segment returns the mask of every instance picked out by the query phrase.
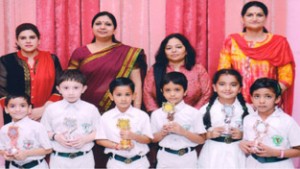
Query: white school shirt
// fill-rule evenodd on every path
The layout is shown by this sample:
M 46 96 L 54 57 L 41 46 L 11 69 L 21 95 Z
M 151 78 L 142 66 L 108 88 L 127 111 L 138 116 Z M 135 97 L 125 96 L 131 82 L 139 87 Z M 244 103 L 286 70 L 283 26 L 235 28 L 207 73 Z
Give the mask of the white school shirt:
M 116 107 L 104 113 L 102 116 L 103 123 L 106 136 L 108 140 L 118 143 L 120 143 L 121 139 L 120 134 L 120 130 L 117 126 L 118 120 L 121 119 L 129 119 L 130 123 L 130 130 L 135 133 L 147 136 L 151 139 L 153 139 L 153 136 L 151 130 L 150 119 L 148 115 L 149 114 L 147 114 L 141 110 L 131 106 L 124 112 L 120 112 L 118 108 Z M 132 139 L 132 144 L 133 142 L 134 146 L 131 150 L 117 150 L 109 148 L 105 148 L 105 152 L 106 154 L 111 153 L 117 154 L 121 156 L 127 157 L 131 157 L 137 155 L 145 155 L 149 152 L 149 148 L 147 144 L 145 144 L 139 143 L 133 140 Z
M 198 163 L 198 168 L 232 168 L 230 169 L 239 168 L 245 168 L 245 162 L 246 158 L 244 154 L 239 147 L 239 141 L 234 142 L 227 144 L 223 142 L 219 142 L 209 139 L 207 139 L 200 153 Z M 225 113 L 223 110 L 224 104 L 220 103 L 218 99 L 216 99 L 213 104 L 210 110 L 211 128 L 225 126 Z M 244 111 L 238 99 L 236 99 L 231 106 L 233 106 L 233 115 L 231 119 L 230 126 L 242 130 L 242 115 Z M 208 105 L 208 103 L 200 108 L 200 112 L 204 117 Z M 247 108 L 248 108 L 248 112 L 253 112 L 252 106 L 251 108 L 250 105 L 246 104 Z
M 199 112 L 198 110 L 187 104 L 186 105 L 184 101 L 179 102 L 175 107 L 174 122 L 176 122 L 180 125 L 185 129 L 193 133 L 200 134 L 202 134 L 206 132 L 206 131 L 203 124 L 202 116 Z M 177 150 L 188 147 L 194 147 L 198 145 L 198 144 L 191 141 L 185 137 L 183 136 L 172 133 L 170 133 L 164 137 L 159 143 L 159 146 L 173 149 Z M 162 108 L 160 108 L 151 113 L 151 119 L 152 133 L 156 133 L 162 130 L 163 126 L 169 122 L 167 118 L 167 113 L 162 110 Z
M 5 150 L 10 147 L 10 140 L 7 134 L 8 134 L 8 130 L 10 126 L 16 126 L 18 127 L 18 131 L 17 148 L 21 150 L 28 150 L 35 149 L 39 148 L 50 149 L 52 148 L 51 143 L 48 137 L 46 130 L 43 125 L 38 122 L 32 120 L 28 117 L 27 116 L 22 119 L 16 122 L 11 122 L 2 127 L 1 129 L 0 150 Z M 42 159 L 46 156 L 44 155 L 41 155 L 37 156 L 32 156 L 28 157 L 23 161 L 13 160 L 20 165 L 36 160 Z
M 262 143 L 275 149 L 286 150 L 296 146 L 300 146 L 300 139 L 299 135 L 300 131 L 300 128 L 296 121 L 282 110 L 281 108 L 276 107 L 275 110 L 264 122 L 269 125 L 267 132 L 263 138 Z M 244 122 L 244 135 L 243 139 L 245 140 L 254 141 L 256 134 L 254 130 L 254 126 L 257 120 L 263 121 L 258 114 L 258 112 L 254 112 L 254 113 L 249 115 L 245 117 Z M 275 165 L 280 168 L 284 168 L 289 167 L 292 163 L 291 159 L 281 161 L 273 164 L 271 163 L 265 163 L 260 167 L 265 167 L 269 165 Z M 251 156 L 247 158 L 252 158 Z
M 70 103 L 64 99 L 64 100 L 59 101 L 49 105 L 46 109 L 40 122 L 46 127 L 47 131 L 53 132 L 58 134 L 61 133 L 65 133 L 69 130 L 67 126 L 75 126 L 73 129 L 75 130 L 71 133 L 71 137 L 75 138 L 79 136 L 86 135 L 90 134 L 92 131 L 96 130 L 96 134 L 95 139 L 105 139 L 106 137 L 103 128 L 103 123 L 101 119 L 101 116 L 97 108 L 93 105 L 85 101 L 79 100 L 74 103 Z M 61 145 L 56 141 L 52 141 L 53 147 L 54 150 L 60 152 L 70 152 L 87 151 L 91 150 L 94 145 L 93 141 L 85 144 L 82 148 L 78 149 L 65 147 Z
M 290 149 L 291 147 L 300 146 L 300 137 L 298 136 L 300 132 L 300 128 L 296 121 L 291 117 L 288 114 L 284 113 L 282 109 L 276 107 L 275 111 L 264 121 L 265 123 L 269 124 L 269 126 L 267 132 L 263 138 L 262 143 L 276 149 Z M 244 135 L 243 139 L 246 140 L 252 141 L 254 140 L 256 136 L 256 132 L 254 130 L 254 126 L 257 120 L 263 121 L 262 120 L 258 114 L 258 112 L 254 113 L 249 115 L 245 117 L 244 124 Z

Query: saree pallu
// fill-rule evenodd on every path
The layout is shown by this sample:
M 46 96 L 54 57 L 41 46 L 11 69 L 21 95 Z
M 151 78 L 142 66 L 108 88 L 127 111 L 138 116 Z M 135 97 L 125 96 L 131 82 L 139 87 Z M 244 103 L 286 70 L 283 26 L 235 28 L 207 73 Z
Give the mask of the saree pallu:
M 118 44 L 113 45 L 98 52 L 84 56 L 80 54 L 76 54 L 76 51 L 74 51 L 69 64 L 69 69 L 78 69 L 86 76 L 88 88 L 82 96 L 81 98 L 86 101 L 91 103 L 98 107 L 100 113 L 103 113 L 109 109 L 113 106 L 112 102 L 109 97 L 109 85 L 111 81 L 118 77 L 129 77 L 131 72 L 137 63 L 141 71 L 141 76 L 143 80 L 147 67 L 145 61 L 145 57 L 144 53 L 142 49 L 128 46 L 121 43 L 116 43 Z
M 256 79 L 266 77 L 276 79 L 289 88 L 283 93 L 282 97 L 283 105 L 282 103 L 283 108 L 288 114 L 292 114 L 293 96 L 294 83 L 295 71 L 295 64 L 291 50 L 287 41 L 284 37 L 278 35 L 268 34 L 267 39 L 262 42 L 258 42 L 249 47 L 249 43 L 243 38 L 243 34 L 232 34 L 226 39 L 222 50 L 221 51 L 218 69 L 227 68 L 232 68 L 238 71 L 242 75 L 243 79 L 243 85 L 242 92 L 244 97 L 247 102 L 251 103 L 250 87 Z

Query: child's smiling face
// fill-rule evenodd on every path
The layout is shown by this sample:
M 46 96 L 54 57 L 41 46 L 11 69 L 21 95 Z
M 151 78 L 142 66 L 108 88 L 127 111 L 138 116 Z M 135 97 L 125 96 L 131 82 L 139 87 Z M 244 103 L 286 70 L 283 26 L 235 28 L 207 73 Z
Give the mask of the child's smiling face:
M 25 99 L 21 97 L 16 97 L 18 98 L 14 98 L 10 99 L 6 107 L 5 106 L 5 111 L 9 113 L 12 118 L 13 121 L 16 122 L 22 119 L 28 115 L 29 111 L 31 111 L 31 106 L 27 103 L 26 99 Z

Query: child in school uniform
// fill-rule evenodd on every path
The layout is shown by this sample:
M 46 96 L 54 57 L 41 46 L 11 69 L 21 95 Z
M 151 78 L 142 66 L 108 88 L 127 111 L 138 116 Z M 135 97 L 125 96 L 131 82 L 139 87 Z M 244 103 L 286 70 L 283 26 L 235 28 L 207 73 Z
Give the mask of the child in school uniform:
M 132 106 L 131 104 L 134 99 L 136 95 L 134 88 L 134 83 L 128 78 L 121 77 L 117 78 L 110 83 L 110 93 L 109 97 L 114 102 L 116 106 L 112 109 L 104 113 L 102 117 L 103 124 L 107 140 L 97 140 L 96 143 L 105 147 L 106 147 L 104 153 L 111 155 L 107 163 L 107 168 L 149 168 L 150 165 L 146 155 L 149 151 L 148 143 L 150 143 L 153 136 L 151 131 L 150 120 L 149 116 L 143 111 Z
M 239 142 L 242 138 L 242 126 L 243 118 L 248 114 L 248 110 L 253 109 L 248 105 L 246 104 L 241 93 L 242 83 L 242 77 L 235 69 L 221 69 L 214 74 L 213 81 L 213 94 L 210 99 L 209 103 L 200 108 L 200 112 L 203 116 L 204 124 L 207 130 L 206 137 L 207 139 L 200 153 L 198 164 L 199 168 L 225 168 L 236 169 L 245 167 L 245 155 L 239 148 Z
M 86 80 L 83 74 L 78 70 L 65 70 L 59 78 L 57 85 L 57 89 L 63 97 L 63 100 L 53 103 L 47 107 L 41 120 L 41 122 L 46 128 L 48 132 L 48 137 L 52 140 L 53 152 L 50 157 L 50 168 L 88 168 L 93 169 L 95 164 L 93 154 L 91 150 L 94 145 L 94 140 L 97 139 L 105 138 L 105 134 L 102 127 L 102 123 L 100 114 L 95 106 L 80 99 L 81 95 L 87 89 Z
M 246 163 L 246 168 L 294 168 L 293 162 L 291 158 L 300 156 L 300 139 L 299 135 L 300 131 L 300 127 L 292 117 L 287 114 L 280 108 L 276 106 L 280 102 L 281 96 L 281 89 L 279 83 L 275 80 L 267 78 L 260 78 L 255 81 L 250 88 L 250 92 L 253 105 L 256 109 L 256 112 L 247 116 L 244 121 L 244 135 L 243 140 L 240 144 L 240 148 L 248 155 Z
M 25 94 L 9 94 L 5 99 L 5 111 L 12 117 L 12 122 L 5 125 L 1 128 L 0 143 L 0 154 L 6 159 L 4 160 L 10 161 L 9 169 L 22 168 L 49 168 L 48 165 L 44 159 L 46 154 L 51 153 L 52 147 L 46 131 L 43 125 L 38 122 L 31 120 L 28 116 L 31 110 L 30 98 Z
M 170 72 L 165 75 L 163 79 L 161 88 L 163 95 L 167 101 L 163 105 L 163 107 L 156 110 L 151 114 L 151 119 L 152 131 L 154 134 L 153 142 L 158 142 L 159 148 L 157 155 L 157 168 L 197 168 L 197 154 L 194 148 L 199 144 L 203 144 L 205 139 L 205 133 L 206 131 L 202 122 L 202 117 L 198 111 L 198 110 L 185 103 L 183 99 L 187 92 L 187 80 L 184 74 L 177 72 Z

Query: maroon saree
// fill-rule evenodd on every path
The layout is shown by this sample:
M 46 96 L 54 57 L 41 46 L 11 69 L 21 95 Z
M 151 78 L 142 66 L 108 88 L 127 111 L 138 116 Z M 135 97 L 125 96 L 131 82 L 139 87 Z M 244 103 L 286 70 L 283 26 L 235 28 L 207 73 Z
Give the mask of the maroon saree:
M 146 70 L 145 63 L 144 61 L 145 57 L 144 53 L 142 49 L 128 46 L 121 43 L 116 44 L 111 46 L 93 54 L 85 55 L 86 52 L 82 52 L 82 50 L 88 50 L 86 46 L 76 49 L 72 55 L 71 60 L 69 64 L 69 69 L 78 69 L 86 76 L 87 80 L 87 84 L 88 88 L 82 96 L 82 99 L 91 103 L 98 107 L 101 114 L 112 107 L 112 103 L 108 96 L 109 92 L 109 85 L 111 81 L 117 77 L 128 77 L 133 69 L 137 63 L 141 69 L 142 74 L 144 74 Z M 141 64 L 136 62 L 144 62 Z

